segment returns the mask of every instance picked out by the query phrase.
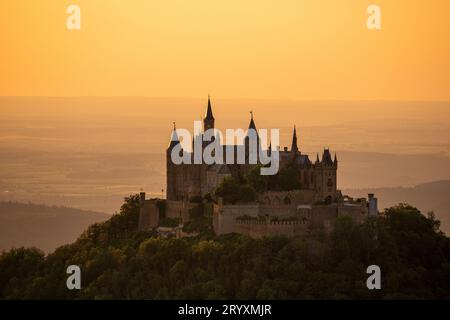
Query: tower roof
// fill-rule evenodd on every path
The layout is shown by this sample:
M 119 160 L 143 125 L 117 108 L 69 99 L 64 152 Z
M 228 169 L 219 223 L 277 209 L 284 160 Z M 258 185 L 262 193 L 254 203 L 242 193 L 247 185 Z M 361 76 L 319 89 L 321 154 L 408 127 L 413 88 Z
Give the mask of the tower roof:
M 250 111 L 251 117 L 251 119 L 249 125 L 249 129 L 252 129 L 257 130 L 254 122 L 253 115 L 253 111 Z
M 325 148 L 322 156 L 322 163 L 323 163 L 327 165 L 332 165 L 333 163 L 329 149 Z
M 205 117 L 205 119 L 210 120 L 214 120 L 213 114 L 212 112 L 212 108 L 211 104 L 210 95 L 208 95 L 208 100 L 207 109 Z
M 294 128 L 292 142 L 291 151 L 298 151 L 297 138 L 296 127 L 294 124 Z
M 174 121 L 173 123 L 173 129 L 171 135 L 171 137 L 168 148 L 172 148 L 173 147 L 179 143 L 179 139 L 176 130 L 176 125 Z

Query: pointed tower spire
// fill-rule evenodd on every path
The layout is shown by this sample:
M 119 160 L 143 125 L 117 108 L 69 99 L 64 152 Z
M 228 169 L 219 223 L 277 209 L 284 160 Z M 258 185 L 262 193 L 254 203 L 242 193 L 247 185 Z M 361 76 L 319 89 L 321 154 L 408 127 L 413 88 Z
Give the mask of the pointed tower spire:
M 173 129 L 171 135 L 171 140 L 170 140 L 168 148 L 170 149 L 172 148 L 179 143 L 179 139 L 176 130 L 176 124 L 177 123 L 173 122 Z
M 319 153 L 317 153 L 316 163 L 320 163 L 319 157 Z
M 204 129 L 206 132 L 206 130 L 214 128 L 214 122 L 215 120 L 213 116 L 212 107 L 211 102 L 210 95 L 208 95 L 208 99 L 207 108 L 206 112 L 205 117 L 203 120 L 204 124 Z
M 338 160 L 337 159 L 337 153 L 335 153 L 334 160 L 334 164 L 337 164 Z
M 205 119 L 212 120 L 214 120 L 212 109 L 210 96 L 208 93 L 208 101 L 206 115 L 205 114 Z
M 294 128 L 292 141 L 291 152 L 296 152 L 298 151 L 297 138 L 296 127 L 294 124 Z
M 251 119 L 249 125 L 249 129 L 252 129 L 256 130 L 256 128 L 253 117 L 253 112 L 251 109 L 250 113 L 251 115 Z

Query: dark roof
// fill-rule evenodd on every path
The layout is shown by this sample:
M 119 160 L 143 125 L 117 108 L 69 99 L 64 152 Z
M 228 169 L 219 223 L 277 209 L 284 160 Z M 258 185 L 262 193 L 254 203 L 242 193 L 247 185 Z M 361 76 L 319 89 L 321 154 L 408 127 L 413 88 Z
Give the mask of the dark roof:
M 249 112 L 251 113 L 251 119 L 249 125 L 249 129 L 253 129 L 256 130 L 256 128 L 253 117 L 253 112 Z
M 323 163 L 327 165 L 332 165 L 333 163 L 330 151 L 328 150 L 330 149 L 324 149 L 324 151 L 322 157 L 322 163 Z
M 214 120 L 210 98 L 210 96 L 208 96 L 208 102 L 207 109 L 205 117 L 205 119 L 212 120 Z
M 297 139 L 296 127 L 294 124 L 294 128 L 292 141 L 291 150 L 294 151 L 298 150 Z

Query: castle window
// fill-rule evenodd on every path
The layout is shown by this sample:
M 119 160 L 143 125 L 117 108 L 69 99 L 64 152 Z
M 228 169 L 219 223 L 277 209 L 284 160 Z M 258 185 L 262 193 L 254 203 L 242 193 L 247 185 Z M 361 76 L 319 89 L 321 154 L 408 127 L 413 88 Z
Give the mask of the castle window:
M 271 204 L 271 203 L 270 199 L 267 195 L 264 200 L 265 203 L 269 205 Z

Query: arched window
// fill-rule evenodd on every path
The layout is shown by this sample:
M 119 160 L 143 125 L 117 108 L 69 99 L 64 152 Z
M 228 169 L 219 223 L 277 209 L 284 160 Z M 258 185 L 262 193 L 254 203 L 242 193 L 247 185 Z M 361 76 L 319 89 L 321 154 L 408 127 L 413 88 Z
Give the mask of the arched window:
M 268 205 L 272 204 L 271 203 L 270 199 L 267 195 L 264 199 L 264 203 Z

